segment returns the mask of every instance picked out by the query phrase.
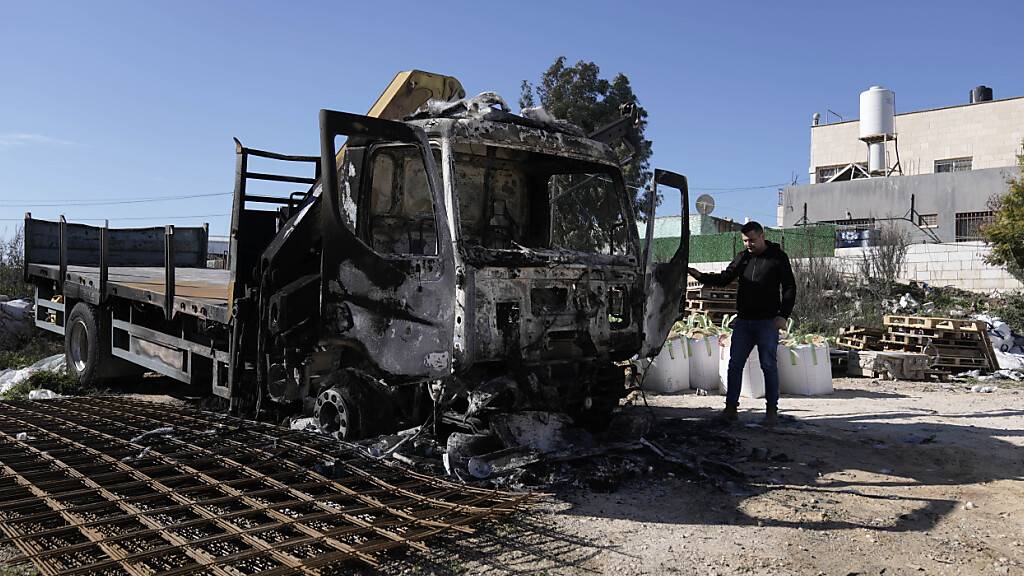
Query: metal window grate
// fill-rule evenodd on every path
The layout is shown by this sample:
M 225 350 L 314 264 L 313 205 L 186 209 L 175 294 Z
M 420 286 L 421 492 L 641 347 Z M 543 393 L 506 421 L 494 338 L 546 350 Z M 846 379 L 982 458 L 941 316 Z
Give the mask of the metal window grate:
M 978 212 L 957 213 L 955 217 L 955 240 L 959 242 L 984 240 L 981 234 L 981 228 L 986 224 L 992 221 L 993 217 L 993 211 Z
M 918 220 L 918 226 L 925 228 L 933 228 L 938 227 L 938 214 L 920 214 Z
M 972 168 L 972 157 L 964 157 L 966 158 L 945 159 L 935 161 L 934 170 L 937 173 L 951 172 L 970 171 Z

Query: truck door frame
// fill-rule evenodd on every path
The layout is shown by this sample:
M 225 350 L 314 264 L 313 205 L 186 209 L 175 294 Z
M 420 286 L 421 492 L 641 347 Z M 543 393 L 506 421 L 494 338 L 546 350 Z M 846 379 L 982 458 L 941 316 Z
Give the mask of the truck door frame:
M 399 122 L 321 109 L 320 116 L 322 168 L 322 270 L 323 326 L 325 330 L 351 342 L 383 373 L 397 380 L 419 381 L 445 378 L 452 374 L 455 304 L 455 257 L 442 183 L 429 141 L 423 129 Z M 375 142 L 408 144 L 418 147 L 424 165 L 433 205 L 437 246 L 436 256 L 412 256 L 404 254 L 383 254 L 373 249 L 345 221 L 340 193 L 336 139 L 339 135 L 349 137 L 349 146 Z M 422 267 L 436 262 L 436 269 L 426 274 Z M 363 160 L 368 162 L 372 158 L 368 153 Z

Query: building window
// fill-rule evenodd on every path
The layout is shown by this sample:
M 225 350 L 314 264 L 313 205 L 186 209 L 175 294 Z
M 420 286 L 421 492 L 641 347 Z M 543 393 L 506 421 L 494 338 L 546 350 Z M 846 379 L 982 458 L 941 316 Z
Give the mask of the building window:
M 938 227 L 938 214 L 920 214 L 918 220 L 918 226 L 925 228 L 934 228 Z
M 993 211 L 986 211 L 982 212 L 957 213 L 955 216 L 955 241 L 958 242 L 983 240 L 981 233 L 981 228 L 993 220 Z
M 934 173 L 970 171 L 972 168 L 972 159 L 970 156 L 965 158 L 960 158 L 939 160 L 935 161 L 934 168 Z
M 837 165 L 833 166 L 816 167 L 816 174 L 815 183 L 822 183 L 826 182 L 833 177 L 847 165 Z
M 860 228 L 867 226 L 873 226 L 875 222 L 874 218 L 852 218 L 848 219 L 825 221 L 822 223 L 833 224 L 839 227 Z

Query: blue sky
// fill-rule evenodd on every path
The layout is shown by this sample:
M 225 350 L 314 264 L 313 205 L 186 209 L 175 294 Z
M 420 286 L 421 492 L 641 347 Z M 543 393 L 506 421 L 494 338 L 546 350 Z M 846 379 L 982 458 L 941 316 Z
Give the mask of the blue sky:
M 0 230 L 14 226 L 27 209 L 37 217 L 54 218 L 63 211 L 71 221 L 110 217 L 113 226 L 210 223 L 213 234 L 226 232 L 234 167 L 233 135 L 249 146 L 297 154 L 317 154 L 317 111 L 323 107 L 364 113 L 397 71 L 416 68 L 458 76 L 470 94 L 495 89 L 514 105 L 522 79 L 536 80 L 558 55 L 597 62 L 606 78 L 624 72 L 651 118 L 647 136 L 654 141 L 654 164 L 688 175 L 694 198 L 707 190 L 719 201 L 716 215 L 775 222 L 776 185 L 795 177 L 807 181 L 810 115 L 829 108 L 849 119 L 857 117 L 858 92 L 876 83 L 896 90 L 898 112 L 964 103 L 973 85 L 993 86 L 996 98 L 1024 95 L 1019 39 L 1024 2 L 899 2 L 521 2 L 517 3 L 375 2 L 23 2 L 0 0 Z M 213 194 L 199 198 L 102 206 L 86 202 Z M 659 213 L 673 212 L 671 197 Z

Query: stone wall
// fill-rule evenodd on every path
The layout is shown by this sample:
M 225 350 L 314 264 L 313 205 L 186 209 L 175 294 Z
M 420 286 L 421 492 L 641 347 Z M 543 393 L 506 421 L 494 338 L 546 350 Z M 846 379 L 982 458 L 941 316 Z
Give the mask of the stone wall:
M 936 286 L 955 286 L 962 289 L 981 292 L 1023 290 L 1024 286 L 1004 269 L 988 265 L 983 261 L 989 250 L 983 243 L 948 243 L 944 244 L 922 244 L 909 246 L 906 265 L 902 280 L 923 282 Z M 844 248 L 835 250 L 836 257 L 850 273 L 856 273 L 858 260 L 862 258 L 865 248 Z M 693 267 L 704 272 L 719 272 L 725 269 L 727 262 L 692 263 Z

